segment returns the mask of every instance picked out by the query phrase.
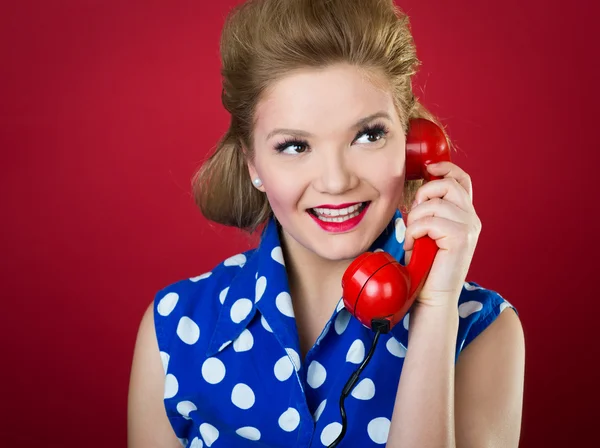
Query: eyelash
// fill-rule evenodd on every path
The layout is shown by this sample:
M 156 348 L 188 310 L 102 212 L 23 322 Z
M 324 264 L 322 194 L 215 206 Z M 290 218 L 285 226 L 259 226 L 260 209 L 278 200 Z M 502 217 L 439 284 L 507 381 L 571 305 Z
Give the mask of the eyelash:
M 383 138 L 388 135 L 389 131 L 387 127 L 382 123 L 374 123 L 374 124 L 365 126 L 356 134 L 355 140 L 359 137 L 365 134 L 372 134 L 378 136 L 379 138 Z M 286 138 L 284 141 L 276 145 L 274 149 L 279 153 L 281 153 L 286 149 L 291 146 L 308 146 L 308 141 L 295 138 Z

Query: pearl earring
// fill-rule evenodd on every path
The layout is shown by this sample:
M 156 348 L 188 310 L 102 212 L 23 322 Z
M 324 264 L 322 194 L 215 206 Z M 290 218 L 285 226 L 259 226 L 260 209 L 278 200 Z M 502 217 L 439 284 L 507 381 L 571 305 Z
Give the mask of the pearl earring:
M 261 186 L 262 186 L 262 180 L 261 182 L 260 178 L 255 178 L 253 181 L 253 183 L 257 188 Z

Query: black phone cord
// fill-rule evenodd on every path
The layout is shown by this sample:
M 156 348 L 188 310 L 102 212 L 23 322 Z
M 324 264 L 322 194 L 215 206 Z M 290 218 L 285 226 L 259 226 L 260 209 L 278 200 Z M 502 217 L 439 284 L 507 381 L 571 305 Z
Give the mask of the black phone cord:
M 342 424 L 342 429 L 339 435 L 327 448 L 330 448 L 336 447 L 341 441 L 345 435 L 346 432 L 347 420 L 344 404 L 345 399 L 350 393 L 358 380 L 361 373 L 368 364 L 372 357 L 379 338 L 382 332 L 381 330 L 377 330 L 370 349 L 365 359 L 359 367 L 351 376 L 344 387 L 339 401 Z

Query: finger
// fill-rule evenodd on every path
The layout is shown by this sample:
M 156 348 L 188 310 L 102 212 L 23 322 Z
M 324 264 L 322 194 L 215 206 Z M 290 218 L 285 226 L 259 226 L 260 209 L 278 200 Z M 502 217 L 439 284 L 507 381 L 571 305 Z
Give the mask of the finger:
M 406 228 L 404 244 L 404 251 L 412 250 L 414 246 L 414 241 L 419 238 L 426 236 L 426 235 L 436 241 L 438 248 L 447 250 L 451 249 L 451 242 L 454 236 L 462 236 L 467 230 L 466 224 L 444 218 L 428 216 L 413 222 L 411 226 Z
M 440 176 L 444 178 L 451 178 L 456 179 L 457 183 L 467 192 L 471 202 L 473 201 L 473 191 L 471 178 L 464 170 L 454 163 L 447 161 L 443 161 L 435 164 L 431 164 L 426 167 L 429 173 L 436 176 Z
M 464 210 L 452 202 L 436 197 L 437 198 L 432 198 L 411 209 L 411 210 L 407 217 L 406 225 L 409 226 L 414 222 L 427 216 L 434 216 L 458 222 L 467 223 L 470 219 L 470 212 Z
M 473 205 L 467 191 L 459 185 L 455 179 L 451 178 L 446 178 L 444 179 L 434 180 L 426 183 L 419 188 L 416 193 L 415 198 L 416 205 L 425 203 L 427 201 L 434 198 L 440 198 L 453 203 L 465 211 L 473 211 Z

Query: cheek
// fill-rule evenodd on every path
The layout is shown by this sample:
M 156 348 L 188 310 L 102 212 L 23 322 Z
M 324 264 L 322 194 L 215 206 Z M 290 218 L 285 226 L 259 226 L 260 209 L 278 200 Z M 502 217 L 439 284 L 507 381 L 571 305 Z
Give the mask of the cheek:
M 361 169 L 368 174 L 371 184 L 377 188 L 382 194 L 391 195 L 396 195 L 401 192 L 404 183 L 405 175 L 405 158 L 403 154 L 395 150 L 386 153 L 382 153 L 380 157 L 365 157 L 361 162 Z
M 289 172 L 289 170 L 279 169 L 270 169 L 264 171 L 264 182 L 268 199 L 271 206 L 276 213 L 279 210 L 285 211 L 296 208 L 298 203 L 301 199 L 304 191 L 302 180 L 296 175 Z

